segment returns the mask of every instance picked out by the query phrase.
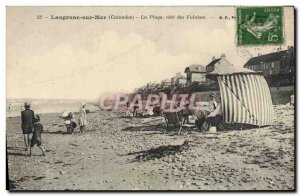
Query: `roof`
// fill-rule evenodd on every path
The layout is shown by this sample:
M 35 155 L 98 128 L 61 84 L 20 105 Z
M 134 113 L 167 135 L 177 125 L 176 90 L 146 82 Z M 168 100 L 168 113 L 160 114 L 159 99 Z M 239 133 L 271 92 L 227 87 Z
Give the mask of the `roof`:
M 182 73 L 178 73 L 173 77 L 170 79 L 185 79 L 186 77 L 181 74 Z
M 214 71 L 211 72 L 207 74 L 207 77 L 212 79 L 213 78 L 216 76 L 225 75 L 242 74 L 261 74 L 261 72 L 257 72 L 252 70 L 240 67 L 230 66 L 217 66 Z
M 191 70 L 190 71 L 190 72 L 195 73 L 202 73 L 206 72 L 206 68 L 202 65 L 193 64 L 193 65 L 188 66 L 190 67 L 186 67 L 185 72 L 186 73 L 187 73 L 187 69 Z
M 177 73 L 175 77 L 175 78 L 179 78 L 179 79 L 183 78 L 187 78 L 180 73 Z
M 161 81 L 162 85 L 164 82 L 164 84 L 169 83 L 171 83 L 171 79 L 168 78 Z
M 279 61 L 281 60 L 283 56 L 287 55 L 288 51 L 289 50 L 282 50 L 284 51 L 275 52 L 267 54 L 254 57 L 249 60 L 244 66 L 244 67 L 248 65 L 256 65 L 261 63 L 265 63 Z
M 214 66 L 215 64 L 221 60 L 221 58 L 217 58 L 219 59 L 216 59 L 212 61 L 207 65 L 206 66 L 206 67 L 210 66 Z
M 150 82 L 146 84 L 148 85 L 153 85 L 153 86 L 158 84 L 158 83 L 154 81 L 155 82 Z

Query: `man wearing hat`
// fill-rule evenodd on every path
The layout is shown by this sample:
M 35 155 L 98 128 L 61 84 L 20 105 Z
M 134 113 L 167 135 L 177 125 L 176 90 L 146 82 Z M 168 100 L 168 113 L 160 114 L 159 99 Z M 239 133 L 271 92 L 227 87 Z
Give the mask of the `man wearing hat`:
M 219 126 L 222 120 L 222 113 L 221 106 L 217 101 L 217 97 L 215 93 L 211 93 L 210 95 L 210 99 L 208 109 L 207 111 L 198 111 L 197 114 L 197 119 L 195 123 L 197 127 L 201 129 L 203 131 L 208 131 L 212 125 L 213 126 L 215 127 Z
M 29 150 L 30 142 L 30 134 L 32 133 L 34 122 L 34 113 L 30 108 L 30 103 L 26 102 L 25 102 L 24 106 L 25 108 L 26 109 L 21 112 L 21 118 L 22 122 L 21 126 L 24 137 L 24 139 L 26 150 Z
M 209 112 L 212 112 L 217 108 L 218 104 L 216 100 L 216 95 L 214 92 L 210 94 L 209 108 Z
M 206 128 L 205 127 L 205 125 L 201 127 L 203 128 L 208 130 L 212 127 L 214 127 L 216 128 L 221 124 L 222 120 L 222 113 L 221 106 L 216 100 L 216 95 L 217 94 L 213 93 L 209 96 L 211 97 L 210 105 L 211 109 L 210 113 L 207 117 L 206 122 L 204 124 L 206 124 Z

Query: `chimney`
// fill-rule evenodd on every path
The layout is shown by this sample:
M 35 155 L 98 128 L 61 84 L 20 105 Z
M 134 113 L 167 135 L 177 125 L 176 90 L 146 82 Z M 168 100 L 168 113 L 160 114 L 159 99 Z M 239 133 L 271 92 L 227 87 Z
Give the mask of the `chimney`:
M 222 53 L 221 56 L 221 58 L 225 58 L 225 53 Z
M 261 56 L 260 52 L 259 54 L 258 52 L 257 56 Z
M 214 55 L 212 58 L 212 61 L 216 59 Z
M 292 46 L 288 46 L 288 50 L 293 50 L 295 48 Z

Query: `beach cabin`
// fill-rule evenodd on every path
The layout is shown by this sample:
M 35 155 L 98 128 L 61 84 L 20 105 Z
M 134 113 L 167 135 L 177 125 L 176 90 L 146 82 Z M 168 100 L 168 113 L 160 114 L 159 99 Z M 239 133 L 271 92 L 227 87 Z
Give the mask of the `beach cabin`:
M 207 78 L 217 81 L 219 85 L 221 98 L 221 105 L 223 116 L 223 121 L 226 123 L 237 123 L 254 125 L 259 126 L 273 125 L 274 111 L 269 87 L 265 79 L 262 74 L 249 69 L 243 68 L 239 68 L 232 66 L 218 66 L 211 72 L 207 74 Z

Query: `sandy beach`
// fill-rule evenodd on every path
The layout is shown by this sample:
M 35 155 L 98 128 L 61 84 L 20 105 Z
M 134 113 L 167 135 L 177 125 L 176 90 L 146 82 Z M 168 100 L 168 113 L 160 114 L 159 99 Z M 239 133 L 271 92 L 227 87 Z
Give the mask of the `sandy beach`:
M 274 125 L 266 127 L 244 130 L 232 130 L 215 133 L 200 133 L 193 130 L 189 133 L 178 135 L 174 132 L 168 132 L 164 134 L 165 126 L 163 117 L 143 118 L 122 118 L 120 112 L 101 111 L 88 114 L 89 125 L 87 133 L 79 135 L 77 127 L 75 135 L 65 134 L 66 130 L 62 120 L 58 118 L 58 114 L 41 114 L 41 121 L 44 125 L 43 143 L 47 153 L 46 157 L 40 156 L 41 152 L 36 146 L 33 150 L 33 156 L 29 157 L 29 152 L 25 151 L 20 124 L 20 117 L 7 117 L 7 157 L 10 186 L 10 190 L 291 190 L 295 188 L 294 177 L 294 108 L 286 105 L 274 106 L 276 117 Z

